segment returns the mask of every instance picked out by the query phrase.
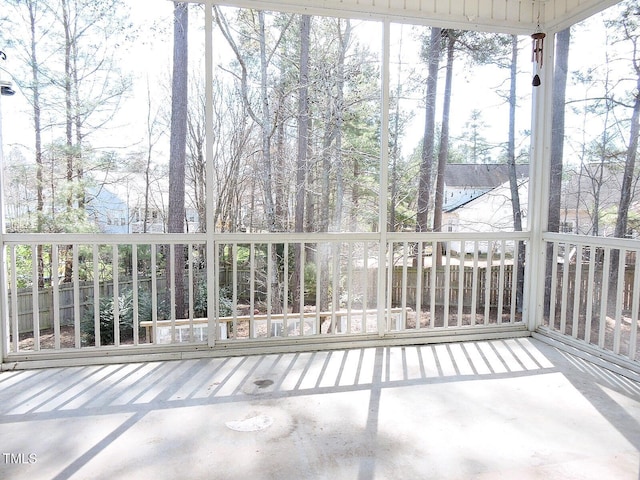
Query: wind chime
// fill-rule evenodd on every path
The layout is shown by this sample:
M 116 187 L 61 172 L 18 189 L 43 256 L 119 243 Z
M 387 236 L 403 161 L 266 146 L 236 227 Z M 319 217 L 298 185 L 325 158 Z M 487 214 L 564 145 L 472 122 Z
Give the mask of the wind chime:
M 547 35 L 541 31 L 540 24 L 540 4 L 538 1 L 537 18 L 537 31 L 531 35 L 533 41 L 532 46 L 532 61 L 534 64 L 534 75 L 532 83 L 533 87 L 538 87 L 541 83 L 539 73 L 543 65 L 543 57 L 544 39 Z M 535 8 L 535 0 L 534 1 L 531 8 Z
M 532 84 L 535 88 L 541 84 L 539 73 L 543 65 L 543 55 L 544 39 L 546 36 L 546 34 L 542 32 L 537 32 L 531 35 L 533 40 L 532 51 L 532 62 L 534 62 L 534 75 Z

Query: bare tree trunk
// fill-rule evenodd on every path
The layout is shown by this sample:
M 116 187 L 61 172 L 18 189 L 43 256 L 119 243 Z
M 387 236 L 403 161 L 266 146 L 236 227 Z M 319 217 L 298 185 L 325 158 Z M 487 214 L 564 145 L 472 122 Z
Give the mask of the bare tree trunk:
M 65 107 L 65 136 L 66 176 L 68 192 L 67 193 L 67 210 L 70 211 L 73 205 L 73 191 L 72 187 L 74 167 L 73 126 L 72 103 L 72 84 L 71 80 L 73 76 L 71 61 L 72 49 L 72 44 L 69 5 L 67 0 L 61 2 L 63 21 L 63 25 L 65 37 L 64 53 L 65 63 L 64 67 L 65 71 L 64 85 Z M 68 245 L 63 250 L 65 262 L 63 282 L 68 283 L 72 282 L 73 266 L 72 253 L 73 245 Z
M 143 216 L 143 233 L 147 233 L 149 220 L 150 188 L 150 179 L 152 159 L 152 151 L 153 147 L 152 134 L 152 128 L 153 124 L 151 118 L 151 97 L 148 82 L 147 85 L 147 96 L 148 101 L 147 106 L 147 155 L 144 175 L 145 179 L 144 209 Z
M 401 79 L 402 65 L 402 41 L 403 27 L 401 23 L 400 28 L 400 37 L 397 62 L 397 82 L 395 95 L 396 95 L 395 107 L 393 125 L 393 143 L 391 155 L 392 162 L 390 180 L 391 180 L 390 205 L 388 224 L 388 231 L 396 231 L 396 210 L 398 183 L 398 179 L 397 164 L 399 156 L 400 115 L 400 99 L 402 92 L 402 83 L 404 79 Z
M 168 233 L 184 233 L 185 213 L 185 177 L 188 101 L 188 3 L 176 3 L 174 9 L 174 34 L 173 57 L 172 98 L 170 144 L 168 229 Z M 174 292 L 176 305 L 175 312 L 176 318 L 183 318 L 185 310 L 184 299 L 184 251 L 182 245 L 175 245 L 175 258 L 167 263 L 168 268 L 172 269 L 175 288 Z M 168 272 L 167 278 L 171 278 L 171 272 Z
M 519 193 L 519 189 L 515 153 L 515 121 L 516 115 L 517 93 L 516 88 L 517 80 L 518 39 L 517 35 L 512 35 L 512 46 L 510 70 L 509 116 L 507 156 L 512 210 L 514 226 L 514 231 L 522 231 L 522 214 Z M 521 313 L 523 304 L 525 247 L 523 242 L 518 242 L 516 248 L 516 257 L 515 272 L 517 276 L 516 297 L 517 310 Z
M 344 186 L 343 164 L 342 157 L 342 130 L 344 114 L 344 96 L 345 74 L 345 61 L 346 55 L 351 39 L 351 24 L 349 19 L 345 19 L 345 31 L 342 32 L 340 19 L 337 23 L 338 36 L 340 44 L 337 65 L 336 93 L 335 132 L 335 145 L 336 157 L 335 162 L 336 184 L 336 192 L 334 214 L 334 231 L 340 231 L 342 226 Z
M 640 60 L 636 60 L 634 65 L 637 73 L 637 84 L 631 120 L 629 136 L 629 143 L 626 156 L 621 193 L 614 235 L 619 238 L 624 238 L 627 233 L 629 208 L 631 204 L 639 137 L 640 123 Z M 619 256 L 621 252 L 617 249 L 611 251 L 610 287 L 617 287 Z M 616 297 L 611 294 L 615 292 L 612 290 L 609 295 L 609 301 L 614 302 Z
M 431 180 L 434 161 L 434 148 L 437 81 L 441 47 L 441 36 L 442 28 L 432 26 L 429 45 L 428 72 L 425 112 L 425 128 L 423 138 L 422 155 L 419 175 L 418 194 L 418 205 L 416 217 L 416 228 L 420 233 L 429 229 L 428 215 L 431 192 Z
M 298 132 L 297 147 L 295 207 L 295 219 L 294 228 L 296 232 L 304 232 L 304 219 L 308 162 L 307 157 L 309 145 L 309 107 L 308 103 L 309 97 L 308 89 L 309 77 L 309 56 L 311 17 L 303 14 L 300 19 L 300 52 L 298 98 Z M 304 274 L 304 262 L 301 244 L 295 243 L 295 265 L 293 277 L 293 296 L 292 300 L 294 312 L 299 312 L 300 298 L 305 294 L 300 288 L 300 281 Z
M 264 11 L 258 11 L 259 27 L 260 58 L 261 76 L 261 82 L 260 86 L 262 109 L 261 122 L 262 144 L 263 176 L 263 194 L 267 224 L 267 228 L 269 232 L 276 232 L 278 228 L 276 217 L 276 211 L 273 196 L 273 178 L 271 148 L 271 117 L 267 85 L 268 77 L 267 67 L 268 63 L 266 48 L 266 39 Z M 272 295 L 276 295 L 276 301 L 272 303 L 272 313 L 278 313 L 282 303 L 280 297 L 280 291 L 277 273 L 275 266 L 277 265 L 277 254 L 276 249 L 272 249 L 272 256 L 271 260 L 274 266 L 271 270 L 271 278 L 267 279 L 271 286 Z
M 563 164 L 564 131 L 565 119 L 565 103 L 570 37 L 570 27 L 556 34 L 556 58 L 553 82 L 553 105 L 551 133 L 550 182 L 548 220 L 547 231 L 552 232 L 558 232 L 560 224 L 561 195 Z M 547 245 L 545 289 L 545 316 L 549 316 L 550 308 L 549 302 L 551 297 L 551 278 L 552 270 L 557 265 L 552 253 L 552 244 Z
M 272 190 L 273 176 L 272 171 L 271 148 L 271 133 L 270 125 L 271 121 L 267 82 L 268 78 L 267 73 L 267 68 L 268 62 L 266 50 L 266 40 L 264 10 L 258 11 L 259 27 L 260 59 L 261 75 L 261 82 L 260 86 L 262 107 L 261 122 L 263 174 L 262 182 L 265 207 L 265 214 L 267 222 L 267 228 L 269 232 L 277 232 L 275 214 L 275 209 Z
M 438 157 L 438 163 L 434 207 L 434 231 L 438 232 L 442 232 L 442 221 L 444 197 L 444 179 L 446 166 L 448 155 L 450 106 L 451 104 L 452 84 L 453 68 L 455 45 L 458 33 L 453 30 L 444 30 L 442 33 L 447 42 L 447 57 L 444 98 L 440 143 Z M 435 256 L 435 265 L 438 266 L 442 264 L 442 249 L 444 245 L 438 245 L 434 252 Z
M 628 218 L 629 208 L 632 197 L 632 188 L 634 180 L 635 168 L 637 155 L 639 131 L 640 107 L 640 89 L 640 68 L 638 68 L 638 76 L 635 99 L 632 113 L 629 137 L 629 143 L 626 156 L 621 193 L 615 230 L 615 237 L 622 238 L 626 237 L 628 226 Z
M 32 94 L 34 122 L 35 146 L 36 176 L 36 211 L 37 215 L 36 224 L 36 231 L 43 234 L 44 226 L 44 200 L 43 187 L 44 183 L 43 174 L 42 147 L 42 138 L 40 92 L 39 64 L 37 59 L 36 36 L 36 25 L 37 5 L 34 1 L 28 0 L 27 5 L 29 11 L 31 71 L 32 77 Z M 39 288 L 44 287 L 44 267 L 43 246 L 39 244 L 37 248 L 37 283 Z

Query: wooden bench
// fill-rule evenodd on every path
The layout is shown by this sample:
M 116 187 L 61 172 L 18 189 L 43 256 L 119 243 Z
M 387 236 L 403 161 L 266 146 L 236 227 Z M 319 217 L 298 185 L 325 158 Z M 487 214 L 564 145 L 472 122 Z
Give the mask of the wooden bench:
M 271 336 L 277 337 L 281 335 L 286 317 L 288 327 L 299 324 L 301 317 L 306 326 L 311 323 L 310 332 L 304 334 L 316 334 L 319 329 L 322 333 L 331 333 L 331 321 L 335 316 L 335 332 L 346 332 L 349 315 L 353 320 L 357 319 L 366 323 L 366 318 L 377 314 L 378 309 L 357 310 L 353 309 L 335 311 L 294 313 L 262 314 L 219 317 L 220 339 L 228 339 L 229 323 L 249 322 L 249 338 L 256 338 L 256 328 L 257 324 L 271 321 Z M 199 329 L 198 340 L 206 341 L 206 334 L 205 330 L 208 326 L 208 319 L 204 317 L 191 319 L 157 320 L 154 325 L 158 328 L 170 328 L 175 324 L 176 332 L 176 340 L 182 341 L 183 333 L 188 331 L 193 324 L 194 332 Z M 408 309 L 398 308 L 390 308 L 389 313 L 400 318 L 395 318 L 395 327 L 391 330 L 398 330 L 404 328 Z M 152 343 L 154 321 L 142 321 L 139 326 L 145 328 L 147 342 Z M 319 320 L 318 326 L 314 320 Z M 326 331 L 322 331 L 324 325 Z

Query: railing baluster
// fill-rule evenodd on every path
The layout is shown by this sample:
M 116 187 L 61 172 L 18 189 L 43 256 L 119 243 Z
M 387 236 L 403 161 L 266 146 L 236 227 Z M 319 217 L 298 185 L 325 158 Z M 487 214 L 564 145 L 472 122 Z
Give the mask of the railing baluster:
M 194 292 L 194 278 L 193 265 L 194 259 L 193 248 L 193 244 L 189 243 L 187 246 L 188 286 L 188 308 L 189 330 L 189 342 L 195 342 L 194 317 L 194 305 L 195 301 Z M 220 271 L 217 268 L 216 271 Z
M 16 264 L 16 246 L 12 244 L 9 248 L 9 258 L 11 274 L 10 280 L 11 298 L 12 322 L 12 334 L 13 352 L 19 352 L 20 334 L 20 327 L 18 305 L 17 273 Z M 35 277 L 33 282 L 37 284 L 37 277 Z
M 424 245 L 422 241 L 418 241 L 416 245 L 417 250 L 416 253 L 416 284 L 415 305 L 416 325 L 416 329 L 421 328 L 422 306 L 423 280 L 423 251 Z M 433 327 L 432 322 L 430 322 L 428 327 Z
M 406 322 L 406 316 L 405 312 L 407 311 L 407 300 L 408 278 L 408 261 L 409 245 L 407 241 L 403 241 L 403 247 L 402 284 L 402 290 L 401 307 L 403 311 L 401 318 L 402 323 L 400 329 L 404 331 L 407 327 Z M 392 307 L 391 299 L 388 303 L 390 309 L 391 305 Z
M 478 284 L 479 277 L 478 272 L 479 242 L 476 239 L 473 244 L 474 246 L 473 263 L 471 303 L 471 307 L 470 316 L 471 316 L 470 323 L 471 326 L 476 325 L 477 321 L 477 306 Z
M 631 311 L 631 325 L 628 358 L 634 361 L 637 353 L 636 346 L 638 331 L 638 327 L 640 304 L 640 257 L 640 252 L 638 249 L 635 253 L 635 265 L 632 295 L 633 295 Z
M 227 338 L 237 338 L 238 320 L 237 322 L 238 310 L 238 286 L 239 282 L 238 273 L 238 244 L 235 242 L 231 244 L 232 270 L 232 313 L 231 311 L 232 319 L 232 332 L 227 332 Z
M 112 267 L 113 289 L 113 322 L 114 344 L 117 348 L 120 344 L 120 319 L 119 298 L 120 294 L 119 283 L 119 254 L 118 245 L 114 244 L 112 248 Z
M 368 252 L 369 246 L 368 241 L 364 241 L 363 256 L 363 268 L 362 272 L 363 278 L 363 303 L 362 308 L 363 312 L 366 312 L 368 305 L 368 280 L 369 274 L 368 263 L 369 265 Z M 366 313 L 363 313 L 362 317 L 362 332 L 367 334 L 368 328 L 366 318 Z
M 138 245 L 132 243 L 131 248 L 132 280 L 133 316 L 133 344 L 138 346 L 139 342 L 139 304 L 138 269 Z
M 305 321 L 304 315 L 305 299 L 305 274 L 306 252 L 306 245 L 305 241 L 300 243 L 299 274 L 299 308 L 299 335 L 304 337 Z
M 289 306 L 288 302 L 289 296 L 289 242 L 285 242 L 283 245 L 283 288 L 282 309 L 283 313 L 282 332 L 281 336 L 287 336 L 288 332 L 288 312 Z
M 552 248 L 552 256 L 550 264 L 551 266 L 551 288 L 549 304 L 549 328 L 555 329 L 555 319 L 556 303 L 557 281 L 557 273 L 558 263 L 557 259 L 558 255 L 558 243 L 554 241 Z
M 498 282 L 498 296 L 497 309 L 496 316 L 498 325 L 502 323 L 503 310 L 504 304 L 504 294 L 505 284 L 504 280 L 505 274 L 505 267 L 506 243 L 503 238 L 500 243 L 500 262 Z
M 153 338 L 147 340 L 154 343 L 158 343 L 158 330 L 157 326 L 158 316 L 158 305 L 157 270 L 157 245 L 153 242 L 150 246 L 151 253 L 150 254 L 151 259 L 150 263 L 151 269 L 151 297 L 152 305 L 152 332 Z
M 347 276 L 346 280 L 347 296 L 347 309 L 346 332 L 344 333 L 350 334 L 352 331 L 351 323 L 352 325 L 352 318 L 353 286 L 353 242 L 349 241 L 347 245 L 347 259 L 348 257 L 347 266 Z
M 562 280 L 561 303 L 560 326 L 560 332 L 566 335 L 567 306 L 568 302 L 568 293 L 569 287 L 568 283 L 569 279 L 570 261 L 570 244 L 565 242 L 564 245 L 564 252 L 562 265 L 563 271 Z
M 40 290 L 38 287 L 38 245 L 33 244 L 31 248 L 31 263 L 33 279 L 31 287 L 31 303 L 33 312 L 32 321 L 34 350 L 36 345 L 40 346 Z M 20 324 L 18 314 L 18 277 L 16 269 L 16 248 L 13 244 L 11 247 L 11 271 L 14 275 L 11 275 L 11 288 L 13 292 L 11 300 L 13 308 L 14 330 L 14 337 L 15 351 L 18 352 L 18 345 L 20 341 Z
M 582 270 L 582 244 L 576 244 L 576 264 L 574 280 L 574 294 L 572 328 L 572 332 L 571 334 L 573 338 L 577 338 L 578 334 L 579 319 L 580 313 L 581 286 Z
M 387 241 L 386 247 L 387 251 L 386 260 L 386 288 L 386 292 L 383 298 L 386 297 L 384 306 L 377 305 L 377 309 L 385 308 L 384 317 L 384 321 L 382 326 L 384 329 L 385 333 L 391 330 L 391 322 L 392 318 L 391 311 L 392 304 L 391 300 L 392 286 L 392 276 L 394 268 L 394 259 L 393 244 Z M 382 268 L 381 263 L 378 268 Z
M 610 247 L 605 247 L 604 262 L 602 272 L 602 278 L 601 303 L 599 323 L 598 342 L 598 347 L 604 348 L 605 344 L 605 338 L 607 315 L 608 292 L 609 284 L 610 260 L 610 254 L 611 250 Z
M 339 301 L 339 270 L 340 250 L 341 246 L 338 242 L 334 242 L 330 248 L 333 253 L 332 255 L 331 270 L 332 298 L 331 310 L 330 329 L 331 333 L 335 335 L 337 333 L 336 316 L 336 311 L 340 308 Z
M 587 291 L 586 294 L 587 298 L 586 309 L 585 328 L 584 339 L 587 343 L 591 343 L 591 331 L 593 312 L 593 301 L 594 291 Z M 591 245 L 589 248 L 589 257 L 588 286 L 595 286 L 595 264 L 597 252 L 595 245 Z
M 250 291 L 250 306 L 249 317 L 250 315 L 249 330 L 250 338 L 255 338 L 256 333 L 255 330 L 254 314 L 255 304 L 255 246 L 254 242 L 249 244 L 250 272 L 250 281 L 249 285 Z
M 58 272 L 59 258 L 58 251 L 59 245 L 55 244 L 51 244 L 51 262 L 52 266 L 51 277 L 51 283 L 53 298 L 53 336 L 56 350 L 60 348 L 60 280 Z M 40 331 L 40 326 L 38 321 L 38 334 Z M 38 342 L 38 350 L 40 347 L 40 342 Z
M 270 241 L 267 245 L 267 276 L 266 280 L 267 286 L 267 309 L 266 314 L 267 318 L 266 323 L 266 337 L 272 337 L 271 326 L 272 298 L 273 293 L 272 288 L 274 271 L 273 258 L 273 246 Z
M 168 279 L 170 287 L 170 317 L 171 325 L 170 329 L 171 333 L 171 343 L 175 343 L 176 339 L 176 290 L 176 286 L 177 264 L 175 254 L 175 244 L 171 243 L 169 246 L 168 270 L 170 274 Z
M 490 318 L 491 288 L 492 280 L 492 242 L 490 239 L 487 243 L 487 254 L 485 276 L 485 295 L 484 318 L 483 324 L 488 326 Z
M 429 307 L 430 313 L 430 325 L 435 328 L 436 310 L 437 280 L 437 268 L 435 260 L 436 256 L 436 250 L 438 247 L 438 243 L 433 241 L 429 243 L 431 248 L 430 267 L 430 286 L 431 284 L 430 293 L 430 303 Z
M 515 322 L 517 313 L 518 293 L 518 280 L 519 274 L 518 267 L 519 259 L 520 241 L 514 241 L 513 243 L 514 255 L 512 265 L 512 275 L 511 290 L 510 317 L 510 321 L 511 323 Z
M 316 271 L 315 288 L 316 292 L 315 309 L 315 331 L 318 333 L 322 333 L 321 328 L 320 312 L 321 306 L 321 295 L 325 292 L 321 292 L 321 288 L 322 284 L 321 280 L 323 263 L 322 258 L 324 248 L 323 244 L 318 243 L 316 246 L 317 249 L 316 254 Z
M 463 313 L 464 295 L 465 257 L 466 243 L 463 239 L 460 243 L 459 259 L 458 278 L 458 298 L 457 327 L 462 326 Z
M 32 308 L 33 312 L 32 316 L 33 320 L 34 348 L 35 352 L 40 350 L 40 317 L 39 294 L 38 282 L 34 281 L 32 285 Z M 52 291 L 54 307 L 54 332 L 56 332 L 55 318 L 58 320 L 57 331 L 59 334 L 59 317 L 55 317 L 55 305 L 58 301 L 57 288 L 58 275 L 57 274 L 57 246 L 52 244 L 52 271 L 51 275 L 52 279 Z M 37 247 L 34 243 L 32 246 L 32 279 L 38 279 L 37 264 Z
M 450 311 L 451 279 L 451 253 L 450 242 L 445 243 L 438 243 L 436 248 L 440 249 L 446 244 L 445 257 L 443 297 L 444 297 L 443 318 L 443 327 L 449 327 L 449 321 L 451 316 Z M 436 260 L 438 257 L 436 254 Z
M 100 296 L 99 273 L 99 248 L 98 244 L 93 244 L 92 250 L 93 270 L 93 298 L 94 332 L 94 345 L 97 347 L 101 346 L 100 314 Z
M 73 270 L 72 274 L 73 278 L 73 301 L 74 323 L 74 333 L 75 347 L 79 349 L 81 345 L 80 306 L 79 272 L 79 250 L 80 246 L 76 244 L 73 247 Z M 59 349 L 60 340 L 56 334 L 55 344 L 56 342 L 56 349 Z
M 615 316 L 615 325 L 614 330 L 613 349 L 614 353 L 619 354 L 620 352 L 622 321 L 622 302 L 624 291 L 626 249 L 620 249 L 618 252 L 618 264 L 616 297 Z

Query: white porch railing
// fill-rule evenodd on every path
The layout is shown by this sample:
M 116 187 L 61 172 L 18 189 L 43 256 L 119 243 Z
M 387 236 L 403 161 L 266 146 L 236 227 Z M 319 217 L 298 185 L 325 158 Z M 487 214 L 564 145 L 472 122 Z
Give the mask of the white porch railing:
M 516 327 L 523 332 L 521 308 L 524 276 L 516 260 L 517 247 L 526 243 L 528 234 L 387 234 L 387 242 L 382 244 L 377 233 L 306 234 L 219 234 L 212 241 L 205 235 L 34 235 L 8 234 L 4 236 L 6 271 L 2 278 L 4 296 L 3 343 L 6 361 L 49 354 L 85 352 L 89 355 L 111 355 L 114 351 L 139 352 L 212 348 L 246 342 L 283 346 L 302 341 L 321 343 L 344 339 L 372 338 L 443 334 L 460 330 L 486 332 L 488 327 Z M 175 264 L 183 266 L 182 275 L 171 275 Z M 438 264 L 437 250 L 444 252 Z M 38 286 L 38 277 L 47 285 Z
M 304 342 L 318 346 L 338 340 L 445 338 L 465 332 L 477 332 L 479 339 L 492 329 L 525 329 L 528 284 L 517 252 L 530 242 L 526 233 L 493 234 L 389 233 L 383 245 L 379 233 L 306 234 L 217 234 L 211 244 L 207 235 L 34 235 L 8 234 L 4 236 L 3 309 L 3 362 L 84 353 L 90 357 L 125 353 L 225 349 L 233 345 L 266 345 L 284 349 Z M 636 259 L 640 249 L 637 241 L 547 233 L 544 237 L 550 261 L 538 289 L 543 313 L 538 331 L 634 361 L 640 360 L 638 329 L 640 310 L 640 267 Z M 171 275 L 171 269 L 181 253 L 182 276 Z
M 545 234 L 548 256 L 544 294 L 544 314 L 543 331 L 551 332 L 576 341 L 576 344 L 594 347 L 604 352 L 611 352 L 633 361 L 640 360 L 638 344 L 638 322 L 640 310 L 640 264 L 638 260 L 640 249 L 640 242 L 634 240 L 554 234 Z

